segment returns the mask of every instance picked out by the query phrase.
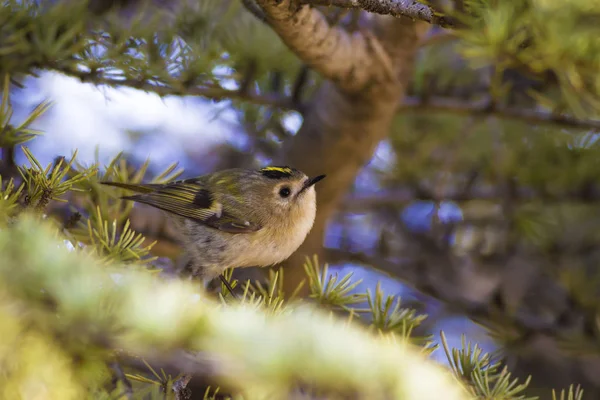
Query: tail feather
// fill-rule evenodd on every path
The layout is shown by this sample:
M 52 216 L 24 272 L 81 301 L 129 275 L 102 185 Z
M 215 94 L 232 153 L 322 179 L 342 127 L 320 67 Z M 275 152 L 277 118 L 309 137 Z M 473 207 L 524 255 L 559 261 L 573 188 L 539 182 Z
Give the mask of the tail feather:
M 110 182 L 104 181 L 99 183 L 109 186 L 117 187 L 127 189 L 139 193 L 145 194 L 153 192 L 157 190 L 160 185 L 152 184 L 134 184 L 115 182 Z

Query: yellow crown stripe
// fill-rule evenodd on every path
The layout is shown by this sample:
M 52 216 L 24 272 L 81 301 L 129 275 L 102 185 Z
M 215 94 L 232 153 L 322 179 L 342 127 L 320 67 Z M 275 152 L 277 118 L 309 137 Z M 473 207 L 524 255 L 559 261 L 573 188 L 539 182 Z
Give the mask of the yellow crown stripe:
M 288 174 L 291 175 L 292 173 L 292 169 L 287 167 L 266 167 L 261 169 L 261 171 L 267 172 L 272 171 L 280 172 L 284 174 Z

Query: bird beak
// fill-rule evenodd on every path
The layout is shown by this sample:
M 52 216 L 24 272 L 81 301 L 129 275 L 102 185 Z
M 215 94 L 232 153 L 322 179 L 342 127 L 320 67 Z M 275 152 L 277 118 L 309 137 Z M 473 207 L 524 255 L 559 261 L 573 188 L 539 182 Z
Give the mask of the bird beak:
M 312 186 L 326 177 L 326 175 L 320 175 L 313 178 L 308 179 L 305 183 L 300 192 L 302 192 Z

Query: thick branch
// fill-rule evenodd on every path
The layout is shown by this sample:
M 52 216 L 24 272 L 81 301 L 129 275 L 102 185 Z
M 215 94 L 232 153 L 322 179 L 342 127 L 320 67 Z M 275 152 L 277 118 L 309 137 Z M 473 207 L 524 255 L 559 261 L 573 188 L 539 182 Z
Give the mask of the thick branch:
M 366 35 L 359 33 L 349 33 L 339 27 L 330 26 L 325 16 L 319 11 L 307 5 L 300 5 L 297 1 L 289 0 L 276 1 L 270 0 L 257 0 L 257 4 L 261 6 L 270 25 L 288 47 L 309 66 L 318 72 L 325 78 L 334 82 L 339 89 L 349 93 L 357 93 L 364 89 L 375 81 L 381 81 L 389 78 L 385 63 L 381 63 L 380 55 L 373 41 Z
M 490 107 L 490 103 L 486 100 L 481 101 L 469 102 L 451 98 L 429 98 L 425 101 L 415 97 L 405 98 L 399 108 L 400 113 L 408 112 L 412 113 L 419 112 L 431 113 L 432 112 L 445 112 L 468 116 L 474 116 L 478 115 L 487 116 L 492 116 L 503 119 L 514 119 L 533 124 L 551 124 L 568 128 L 574 128 L 589 129 L 600 131 L 600 120 L 594 120 L 590 119 L 584 120 L 565 115 L 557 115 L 550 112 L 539 111 L 517 108 L 508 108 Z
M 304 3 L 313 5 L 332 6 L 349 9 L 360 9 L 377 14 L 386 15 L 397 17 L 402 16 L 449 28 L 456 27 L 458 24 L 454 18 L 438 14 L 432 7 L 412 0 L 303 0 Z

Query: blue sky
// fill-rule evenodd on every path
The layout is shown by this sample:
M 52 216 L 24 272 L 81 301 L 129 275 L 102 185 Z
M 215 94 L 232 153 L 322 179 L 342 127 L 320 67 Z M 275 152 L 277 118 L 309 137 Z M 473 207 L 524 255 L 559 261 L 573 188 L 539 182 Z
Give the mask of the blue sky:
M 163 165 L 178 159 L 185 148 L 192 148 L 199 152 L 205 151 L 213 145 L 225 140 L 232 140 L 239 128 L 232 112 L 228 111 L 216 113 L 216 107 L 201 99 L 189 97 L 170 97 L 166 98 L 132 89 L 114 89 L 81 83 L 76 79 L 52 72 L 42 72 L 39 79 L 29 78 L 26 82 L 27 88 L 16 92 L 15 119 L 21 119 L 33 106 L 46 99 L 53 100 L 53 106 L 35 126 L 45 133 L 30 144 L 41 161 L 49 162 L 56 154 L 69 155 L 74 149 L 78 149 L 79 158 L 83 161 L 93 159 L 95 147 L 99 146 L 101 157 L 107 159 L 122 150 L 131 151 L 143 158 L 150 157 L 153 163 Z M 136 141 L 135 146 L 127 135 L 123 135 L 125 131 L 161 132 L 161 142 L 149 146 Z

